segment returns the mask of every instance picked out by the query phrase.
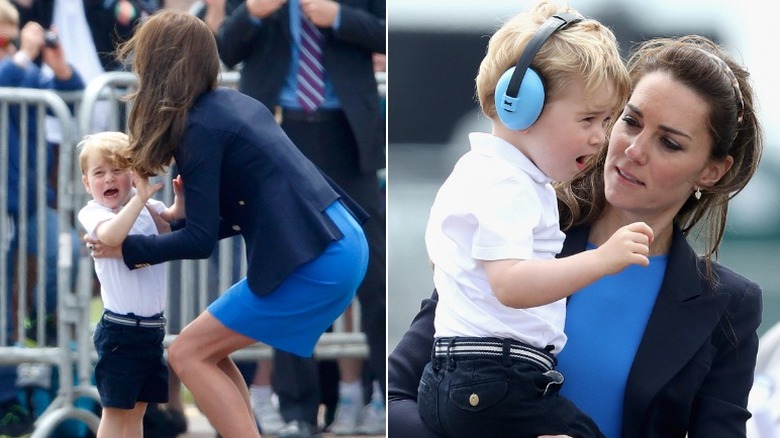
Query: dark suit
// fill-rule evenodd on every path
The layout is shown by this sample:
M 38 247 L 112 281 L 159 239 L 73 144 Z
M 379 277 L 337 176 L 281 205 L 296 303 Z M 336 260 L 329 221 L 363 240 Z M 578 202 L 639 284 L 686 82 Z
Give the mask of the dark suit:
M 385 167 L 385 124 L 373 68 L 372 54 L 386 52 L 385 0 L 341 0 L 339 29 L 322 29 L 323 66 L 340 106 L 309 116 L 285 109 L 281 126 L 300 150 L 368 211 L 370 219 L 363 224 L 370 251 L 368 272 L 358 291 L 361 308 L 361 318 L 369 345 L 371 370 L 383 389 L 386 370 L 385 223 L 376 171 Z M 253 21 L 243 3 L 232 0 L 227 5 L 228 15 L 216 36 L 221 59 L 230 68 L 242 62 L 239 90 L 273 107 L 280 106 L 280 95 L 290 70 L 292 35 L 290 20 L 290 4 L 285 5 L 272 15 L 262 19 L 260 25 Z M 283 352 L 275 352 L 274 387 L 280 399 L 280 410 L 286 421 L 301 420 L 315 424 L 320 398 L 316 364 L 313 360 L 294 357 Z
M 323 65 L 338 97 L 358 145 L 360 169 L 365 173 L 385 167 L 385 125 L 382 115 L 373 67 L 372 52 L 384 53 L 386 49 L 385 20 L 386 1 L 382 0 L 342 0 L 341 5 L 341 22 L 338 32 L 331 29 L 323 29 Z M 274 14 L 262 20 L 262 25 L 258 26 L 251 21 L 246 7 L 236 7 L 222 25 L 217 36 L 220 58 L 230 68 L 242 62 L 242 71 L 239 88 L 242 92 L 256 98 L 271 108 L 278 105 L 280 93 L 291 62 L 291 36 L 288 6 L 284 6 Z M 227 7 L 236 6 L 236 2 L 230 2 Z
M 704 264 L 695 254 L 679 230 L 675 231 L 664 280 L 632 366 L 626 386 L 623 410 L 623 437 L 689 437 L 745 437 L 745 421 L 751 416 L 746 408 L 748 394 L 752 385 L 758 344 L 757 329 L 761 320 L 762 300 L 759 286 L 721 265 L 712 266 L 719 283 L 714 288 L 698 273 L 704 271 Z M 435 437 L 420 421 L 416 406 L 417 387 L 424 366 L 430 358 L 436 294 L 424 302 L 411 326 L 389 358 L 388 389 L 389 437 Z M 561 257 L 584 251 L 588 235 L 588 228 L 579 228 L 568 232 Z

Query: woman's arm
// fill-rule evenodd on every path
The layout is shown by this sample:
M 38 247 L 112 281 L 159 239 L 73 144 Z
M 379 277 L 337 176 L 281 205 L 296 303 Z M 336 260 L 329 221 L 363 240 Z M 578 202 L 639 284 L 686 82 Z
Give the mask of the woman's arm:
M 131 235 L 126 238 L 122 246 L 122 258 L 129 269 L 133 269 L 172 260 L 206 258 L 212 253 L 217 243 L 220 224 L 220 206 L 219 208 L 221 169 L 225 139 L 221 137 L 221 133 L 200 124 L 192 124 L 185 135 L 184 148 L 175 158 L 182 181 L 186 181 L 183 199 L 187 216 L 183 227 L 166 234 L 145 236 Z
M 438 297 L 435 290 L 431 298 L 423 300 L 420 311 L 415 317 L 406 333 L 388 358 L 388 437 L 410 438 L 433 438 L 439 436 L 424 425 L 417 411 L 417 391 L 420 379 L 424 368 L 430 359 L 434 332 L 433 320 Z

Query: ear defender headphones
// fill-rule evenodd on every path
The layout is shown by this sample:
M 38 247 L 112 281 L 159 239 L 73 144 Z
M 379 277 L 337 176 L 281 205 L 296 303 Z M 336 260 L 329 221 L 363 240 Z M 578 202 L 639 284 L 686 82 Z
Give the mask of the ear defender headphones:
M 498 115 L 503 124 L 512 130 L 524 130 L 531 126 L 537 119 L 541 113 L 545 99 L 545 89 L 543 80 L 537 72 L 530 67 L 531 62 L 547 39 L 556 31 L 583 20 L 582 16 L 566 12 L 559 12 L 546 20 L 532 37 L 519 58 L 516 65 L 505 72 L 498 81 L 495 93 L 495 104 Z

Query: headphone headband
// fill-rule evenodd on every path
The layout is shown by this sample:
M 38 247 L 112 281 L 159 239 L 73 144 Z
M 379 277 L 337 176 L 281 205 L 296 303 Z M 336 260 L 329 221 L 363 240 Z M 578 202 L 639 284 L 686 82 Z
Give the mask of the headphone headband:
M 531 126 L 541 114 L 545 100 L 545 88 L 543 79 L 534 69 L 530 68 L 531 62 L 547 39 L 556 31 L 583 20 L 580 15 L 567 12 L 559 12 L 547 19 L 539 28 L 530 39 L 515 65 L 502 74 L 497 82 L 494 96 L 496 111 L 502 123 L 511 130 L 524 130 Z
M 547 39 L 556 31 L 583 20 L 582 16 L 568 12 L 559 12 L 547 19 L 539 28 L 530 40 L 517 62 L 505 94 L 511 98 L 517 98 L 520 87 L 526 70 L 529 68 L 532 61 Z

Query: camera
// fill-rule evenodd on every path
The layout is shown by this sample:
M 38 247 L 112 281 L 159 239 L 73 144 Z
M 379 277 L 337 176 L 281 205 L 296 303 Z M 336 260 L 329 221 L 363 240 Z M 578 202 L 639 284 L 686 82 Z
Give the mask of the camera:
M 50 30 L 45 32 L 44 37 L 44 43 L 46 47 L 53 48 L 57 47 L 59 44 L 59 39 L 57 35 L 57 34 Z

